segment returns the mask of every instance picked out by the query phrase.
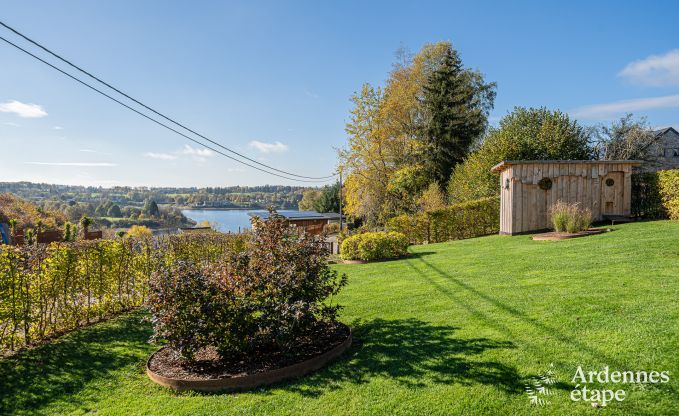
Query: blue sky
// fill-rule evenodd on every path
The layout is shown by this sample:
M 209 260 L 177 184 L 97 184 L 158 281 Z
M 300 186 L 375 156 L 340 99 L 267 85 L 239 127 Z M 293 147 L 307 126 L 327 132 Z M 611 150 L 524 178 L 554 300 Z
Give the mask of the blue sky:
M 479 69 L 499 87 L 492 123 L 516 106 L 544 106 L 569 112 L 585 124 L 605 122 L 630 111 L 647 117 L 653 127 L 679 126 L 679 5 L 675 2 L 488 2 L 402 2 L 398 1 L 290 2 L 69 1 L 43 2 L 24 0 L 20 2 L 2 1 L 0 19 L 148 104 L 235 149 L 271 165 L 307 176 L 326 176 L 335 166 L 335 150 L 345 142 L 344 128 L 350 108 L 349 96 L 364 83 L 383 84 L 400 45 L 416 51 L 426 42 L 451 40 L 467 66 Z M 3 156 L 0 162 L 0 181 L 27 180 L 63 184 L 161 186 L 206 186 L 290 184 L 294 182 L 272 177 L 210 153 L 107 100 L 4 44 L 0 44 L 0 140 Z M 1 36 L 18 39 L 2 28 Z

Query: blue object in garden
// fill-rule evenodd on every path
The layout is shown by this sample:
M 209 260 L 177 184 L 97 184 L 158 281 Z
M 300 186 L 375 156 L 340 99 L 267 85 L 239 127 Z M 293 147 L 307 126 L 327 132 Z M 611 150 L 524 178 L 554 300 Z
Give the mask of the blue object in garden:
M 9 244 L 9 240 L 8 236 L 9 236 L 7 224 L 3 223 L 1 224 L 0 225 L 0 237 L 2 241 L 3 244 Z

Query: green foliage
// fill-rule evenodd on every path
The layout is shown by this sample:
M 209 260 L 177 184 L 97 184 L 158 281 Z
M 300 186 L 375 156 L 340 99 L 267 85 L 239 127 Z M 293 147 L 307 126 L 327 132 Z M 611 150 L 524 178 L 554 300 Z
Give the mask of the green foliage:
M 17 349 L 141 305 L 147 296 L 149 276 L 164 265 L 180 261 L 190 261 L 197 264 L 213 262 L 224 256 L 225 252 L 238 252 L 243 250 L 243 236 L 219 234 L 210 237 L 183 235 L 166 237 L 158 239 L 140 238 L 69 242 L 18 246 L 0 246 L 0 329 L 0 352 Z
M 449 199 L 451 203 L 461 202 L 486 197 L 499 195 L 500 188 L 498 176 L 490 171 L 494 165 L 504 160 L 586 160 L 592 158 L 592 150 L 589 145 L 591 132 L 570 119 L 568 115 L 557 110 L 553 111 L 542 108 L 516 108 L 502 119 L 498 128 L 491 129 L 479 148 L 470 154 L 463 164 L 457 166 L 448 183 Z
M 207 346 L 213 346 L 221 357 L 240 357 L 256 351 L 281 351 L 287 354 L 304 339 L 321 333 L 324 327 L 335 324 L 339 306 L 332 304 L 331 299 L 346 283 L 346 277 L 330 269 L 327 263 L 327 253 L 324 242 L 318 238 L 298 237 L 283 219 L 273 214 L 266 221 L 256 220 L 244 250 L 240 251 L 232 246 L 213 261 L 205 261 L 204 257 L 172 261 L 154 273 L 150 283 L 151 293 L 149 304 L 153 317 L 155 338 L 167 340 L 168 345 L 188 360 L 192 359 L 196 351 Z
M 107 212 L 107 216 L 117 218 L 123 217 L 120 206 L 116 205 L 112 205 L 108 210 Z
M 438 184 L 433 181 L 426 190 L 422 193 L 418 199 L 418 207 L 420 211 L 424 212 L 442 208 L 446 207 L 446 199 Z
M 652 219 L 668 217 L 675 220 L 679 220 L 679 169 L 652 172 L 638 173 L 632 174 L 632 215 Z
M 394 232 L 367 232 L 358 234 L 345 238 L 342 243 L 340 254 L 343 260 L 358 260 L 371 261 L 398 258 L 406 255 L 409 244 L 408 239 L 402 233 Z
M 455 165 L 463 161 L 472 145 L 486 129 L 488 112 L 492 109 L 495 96 L 495 83 L 486 84 L 480 72 L 464 69 L 458 52 L 449 46 L 439 66 L 432 72 L 424 86 L 422 102 L 424 118 L 422 139 L 425 143 L 424 162 L 428 173 L 432 179 L 442 186 L 446 184 Z
M 329 186 L 325 186 L 322 190 L 319 197 L 316 201 L 314 205 L 314 209 L 318 212 L 324 213 L 331 212 L 339 213 L 339 206 L 340 202 L 339 199 L 340 185 L 338 181 L 334 184 Z
M 591 226 L 592 218 L 592 212 L 587 208 L 582 208 L 579 203 L 569 203 L 558 201 L 551 206 L 549 211 L 552 224 L 556 232 L 560 232 L 575 233 L 586 230 Z
M 679 169 L 673 170 L 658 171 L 658 181 L 660 194 L 663 202 L 663 205 L 670 219 L 679 220 Z
M 641 217 L 648 219 L 654 219 L 663 218 L 665 215 L 662 198 L 660 192 L 658 172 L 644 172 L 642 173 L 632 173 L 632 180 L 631 211 L 632 216 Z
M 144 208 L 144 213 L 149 216 L 152 217 L 160 217 L 160 210 L 155 200 L 152 200 L 146 204 Z
M 453 205 L 447 207 L 426 212 L 409 215 L 402 215 L 395 217 L 388 221 L 387 226 L 389 230 L 400 232 L 407 236 L 415 244 L 440 242 L 458 239 L 463 239 L 496 233 L 499 231 L 499 197 L 490 197 Z
M 321 196 L 321 191 L 317 189 L 310 189 L 304 191 L 302 198 L 298 204 L 298 209 L 301 211 L 311 211 L 315 210 L 316 205 L 318 201 Z

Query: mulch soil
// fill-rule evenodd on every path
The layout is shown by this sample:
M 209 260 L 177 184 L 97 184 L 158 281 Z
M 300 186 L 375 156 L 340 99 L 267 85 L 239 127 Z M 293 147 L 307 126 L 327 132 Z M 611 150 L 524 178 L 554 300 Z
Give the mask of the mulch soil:
M 229 378 L 250 375 L 269 371 L 299 363 L 312 358 L 332 349 L 346 340 L 350 332 L 349 327 L 341 323 L 328 324 L 314 334 L 300 340 L 299 344 L 286 353 L 282 351 L 270 348 L 252 352 L 246 357 L 233 358 L 221 361 L 214 347 L 208 347 L 198 351 L 192 361 L 183 360 L 175 351 L 167 347 L 163 348 L 154 354 L 148 364 L 150 370 L 165 377 L 184 380 L 203 380 Z

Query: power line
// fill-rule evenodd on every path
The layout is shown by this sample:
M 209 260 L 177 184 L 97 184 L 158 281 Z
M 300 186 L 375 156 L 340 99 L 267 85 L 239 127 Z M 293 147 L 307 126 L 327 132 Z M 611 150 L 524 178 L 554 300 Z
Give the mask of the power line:
M 0 25 L 11 31 L 24 39 L 65 63 L 123 96 L 166 120 L 225 150 L 258 165 L 283 174 L 300 178 L 317 180 L 330 179 L 336 176 L 335 174 L 321 177 L 313 177 L 295 174 L 287 171 L 281 170 L 258 161 L 227 147 L 216 141 L 209 138 L 204 135 L 199 133 L 183 124 L 171 118 L 138 100 L 68 60 L 34 40 L 23 34 L 17 30 L 0 21 Z
M 317 183 L 327 182 L 327 180 L 309 180 L 292 178 L 271 172 L 238 159 L 223 152 L 215 149 L 153 118 L 128 105 L 67 72 L 46 61 L 27 50 L 1 36 L 0 37 L 1 40 L 56 70 L 83 85 L 145 118 L 183 137 L 195 143 L 230 159 L 247 166 L 265 173 L 280 177 L 284 179 L 295 181 Z

